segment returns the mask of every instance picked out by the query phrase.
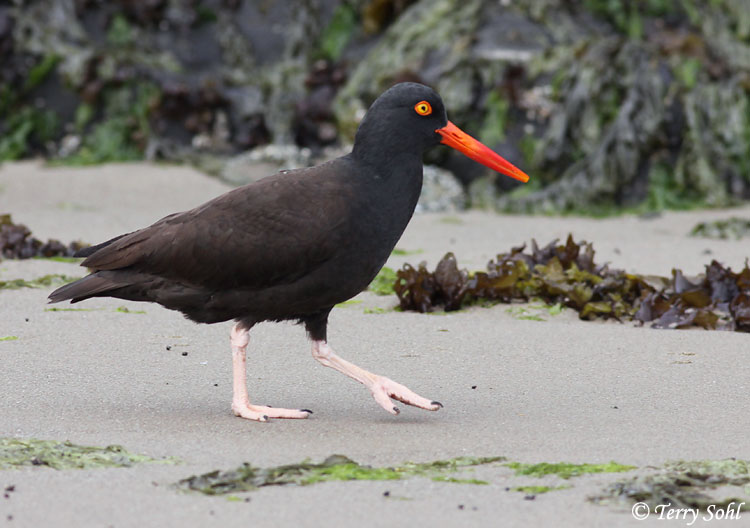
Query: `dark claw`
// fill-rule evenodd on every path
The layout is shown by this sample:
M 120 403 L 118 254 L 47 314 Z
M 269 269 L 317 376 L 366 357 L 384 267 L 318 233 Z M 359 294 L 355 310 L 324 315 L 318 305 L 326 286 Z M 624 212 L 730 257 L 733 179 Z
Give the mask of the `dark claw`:
M 437 401 L 433 401 L 432 400 L 431 405 L 435 406 L 436 405 L 440 407 L 441 408 L 443 408 L 443 404 Z
M 301 412 L 306 412 L 310 414 L 313 414 L 313 411 L 308 409 L 300 409 Z
M 400 414 L 400 411 L 398 407 L 394 406 L 393 409 L 393 410 L 397 415 Z

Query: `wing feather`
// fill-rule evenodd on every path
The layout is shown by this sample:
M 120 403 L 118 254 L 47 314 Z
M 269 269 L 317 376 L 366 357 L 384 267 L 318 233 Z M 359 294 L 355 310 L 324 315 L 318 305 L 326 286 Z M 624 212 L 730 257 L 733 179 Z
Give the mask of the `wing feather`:
M 347 176 L 345 168 L 328 163 L 314 168 L 280 173 L 229 192 L 194 209 L 168 216 L 148 227 L 114 239 L 88 256 L 82 265 L 95 270 L 110 270 L 127 269 L 158 276 L 186 284 L 194 284 L 214 289 L 263 287 L 296 280 L 335 256 L 345 244 L 352 200 L 336 181 Z

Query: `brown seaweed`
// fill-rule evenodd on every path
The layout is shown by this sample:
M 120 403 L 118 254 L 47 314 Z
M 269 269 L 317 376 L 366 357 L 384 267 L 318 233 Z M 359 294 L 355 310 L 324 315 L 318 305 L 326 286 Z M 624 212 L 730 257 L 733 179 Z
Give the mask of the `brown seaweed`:
M 680 329 L 694 327 L 750 332 L 750 270 L 747 263 L 740 274 L 714 260 L 706 268 L 706 273 L 689 280 L 680 269 L 674 269 L 671 278 L 636 275 L 594 263 L 595 252 L 591 243 L 574 241 L 570 234 L 564 245 L 555 240 L 540 248 L 534 239 L 528 252 L 525 244 L 500 254 L 487 264 L 487 270 L 471 273 L 459 269 L 455 256 L 450 252 L 439 262 L 434 272 L 428 271 L 424 262 L 416 268 L 407 263 L 398 273 L 394 289 L 399 298 L 401 309 L 423 312 L 458 310 L 467 305 L 490 302 L 525 302 L 540 299 L 550 304 L 560 304 L 577 310 L 581 319 L 602 319 L 629 320 L 652 324 L 653 328 Z
M 23 259 L 37 257 L 49 258 L 56 257 L 71 257 L 80 249 L 89 245 L 78 241 L 72 242 L 66 245 L 55 239 L 50 239 L 44 242 L 32 236 L 31 230 L 23 224 L 14 224 L 10 214 L 1 214 L 0 219 L 0 255 L 5 258 Z

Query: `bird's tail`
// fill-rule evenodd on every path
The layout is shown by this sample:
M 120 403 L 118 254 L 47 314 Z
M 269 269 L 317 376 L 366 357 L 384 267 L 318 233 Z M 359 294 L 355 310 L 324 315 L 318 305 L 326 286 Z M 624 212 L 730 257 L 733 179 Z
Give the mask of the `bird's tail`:
M 50 294 L 48 298 L 50 303 L 57 303 L 65 300 L 69 300 L 73 303 L 104 294 L 120 288 L 126 285 L 119 281 L 112 280 L 111 273 L 96 272 L 74 282 L 65 285 L 57 289 Z

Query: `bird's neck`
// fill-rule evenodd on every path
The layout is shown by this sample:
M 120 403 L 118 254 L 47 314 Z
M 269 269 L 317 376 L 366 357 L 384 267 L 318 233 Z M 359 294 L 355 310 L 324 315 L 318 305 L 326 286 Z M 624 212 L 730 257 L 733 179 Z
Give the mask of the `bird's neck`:
M 377 159 L 357 158 L 353 152 L 352 156 L 359 169 L 355 174 L 362 188 L 362 208 L 370 210 L 377 218 L 372 221 L 394 236 L 394 244 L 410 219 L 414 211 L 421 192 L 423 176 L 423 167 L 421 155 L 401 152 L 390 157 Z
M 389 149 L 376 149 L 362 148 L 355 144 L 351 154 L 352 159 L 361 166 L 370 169 L 366 172 L 379 179 L 386 181 L 393 177 L 401 179 L 405 176 L 418 174 L 421 175 L 422 171 L 422 152 L 416 152 L 397 148 Z

